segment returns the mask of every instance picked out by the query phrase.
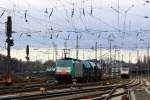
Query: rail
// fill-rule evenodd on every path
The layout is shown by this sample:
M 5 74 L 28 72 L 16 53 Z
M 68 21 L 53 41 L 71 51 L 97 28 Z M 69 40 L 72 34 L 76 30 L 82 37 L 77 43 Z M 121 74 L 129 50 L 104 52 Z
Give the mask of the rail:
M 0 98 L 0 100 L 1 100 L 8 99 L 6 100 L 11 99 L 19 100 L 22 99 L 20 100 L 36 99 L 51 98 L 66 96 L 71 95 L 81 94 L 91 92 L 100 91 L 100 95 L 109 94 L 110 94 L 109 97 L 107 97 L 108 98 L 110 98 L 117 95 L 120 95 L 118 94 L 113 95 L 113 92 L 118 88 L 129 87 L 130 85 L 128 84 L 131 84 L 136 85 L 134 84 L 133 84 L 135 80 L 133 81 L 128 82 L 130 83 L 118 84 L 103 86 L 99 86 L 99 84 L 97 84 L 97 86 L 90 87 L 88 86 L 89 84 L 86 86 L 85 84 L 83 85 L 76 85 L 76 87 L 77 88 L 63 91 L 48 92 L 40 93 L 25 95 L 20 96 L 18 95 L 14 96 L 10 96 L 2 98 Z M 79 96 L 78 98 L 81 98 L 82 96 L 81 97 Z M 105 97 L 106 99 L 106 95 Z M 101 98 L 103 98 L 102 96 Z M 84 87 L 86 88 L 83 88 Z

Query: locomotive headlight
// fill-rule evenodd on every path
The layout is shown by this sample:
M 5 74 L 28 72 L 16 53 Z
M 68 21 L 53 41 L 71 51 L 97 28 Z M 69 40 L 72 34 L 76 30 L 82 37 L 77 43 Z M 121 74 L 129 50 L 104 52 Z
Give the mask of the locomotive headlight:
M 56 72 L 71 72 L 71 68 L 69 67 L 57 67 Z

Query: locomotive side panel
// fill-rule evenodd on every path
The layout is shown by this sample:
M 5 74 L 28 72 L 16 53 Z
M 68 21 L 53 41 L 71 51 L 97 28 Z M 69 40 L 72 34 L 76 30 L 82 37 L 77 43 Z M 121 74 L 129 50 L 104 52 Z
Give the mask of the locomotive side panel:
M 83 64 L 79 62 L 75 62 L 74 65 L 74 77 L 77 78 L 82 78 L 83 76 Z

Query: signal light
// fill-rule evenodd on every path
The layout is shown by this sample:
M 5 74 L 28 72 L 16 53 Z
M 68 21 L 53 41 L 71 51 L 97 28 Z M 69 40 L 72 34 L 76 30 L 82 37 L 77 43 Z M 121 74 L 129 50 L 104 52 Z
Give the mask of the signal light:
M 26 48 L 26 59 L 29 60 L 30 60 L 29 55 L 29 45 L 27 45 Z
M 6 39 L 6 43 L 7 42 L 9 46 L 13 46 L 14 44 L 14 40 L 12 39 Z
M 27 45 L 26 48 L 26 54 L 28 57 L 29 53 L 29 45 Z
M 26 58 L 27 60 L 31 60 L 30 59 L 27 55 Z
M 12 35 L 12 23 L 11 16 L 9 16 L 7 17 L 6 28 L 6 35 L 8 38 L 12 37 L 11 33 Z

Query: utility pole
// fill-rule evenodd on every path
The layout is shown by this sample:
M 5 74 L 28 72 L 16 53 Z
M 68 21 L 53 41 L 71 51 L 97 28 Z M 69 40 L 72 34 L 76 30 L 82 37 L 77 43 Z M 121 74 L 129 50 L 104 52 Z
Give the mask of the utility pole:
M 56 45 L 54 41 L 53 44 L 53 48 L 55 55 L 55 60 L 54 61 L 58 60 L 57 59 L 57 54 L 58 56 L 57 52 L 58 54 L 57 49 L 57 43 Z
M 117 15 L 118 18 L 117 19 L 118 29 L 120 29 L 120 0 L 117 0 L 117 4 L 118 12 L 118 17 Z M 120 33 L 120 30 L 119 31 Z
M 118 61 L 119 61 L 118 65 L 118 69 L 120 69 L 121 66 L 120 61 L 120 50 L 116 50 L 118 51 Z M 119 72 L 120 72 L 121 71 L 119 71 Z
M 109 58 L 110 62 L 108 63 L 110 63 L 109 74 L 109 75 L 113 73 L 111 71 L 112 69 L 112 65 L 111 67 L 112 59 L 112 55 L 111 57 L 112 52 L 111 48 L 112 50 L 112 44 L 110 43 L 114 40 L 111 39 L 112 35 L 110 34 L 108 37 L 109 47 L 109 51 L 110 49 L 109 54 L 110 52 Z
M 131 60 L 131 52 L 129 50 L 129 63 L 128 61 L 129 65 L 130 73 L 132 71 Z M 131 75 L 132 77 L 132 74 Z
M 138 77 L 140 70 L 140 62 L 139 51 L 137 47 L 137 62 L 138 66 L 137 75 Z
M 84 47 L 83 49 L 83 61 L 84 59 Z
M 119 75 L 119 70 L 120 72 L 119 68 L 120 70 L 120 62 L 119 64 L 120 61 L 120 50 L 118 49 L 116 49 L 116 60 L 118 60 L 119 62 L 116 64 L 115 62 L 116 66 L 116 67 L 118 71 L 117 70 L 117 75 Z
M 116 50 L 118 51 L 118 61 L 120 61 L 120 50 Z
M 65 38 L 64 41 L 65 39 L 64 45 L 65 49 L 64 50 L 64 58 L 67 58 L 67 40 L 69 39 Z
M 111 50 L 111 40 L 109 40 L 110 44 L 110 64 L 112 60 L 111 53 L 112 53 Z
M 95 58 L 97 62 L 97 41 L 95 44 Z
M 148 40 L 148 45 L 147 58 L 147 62 L 148 74 L 148 78 L 149 80 L 150 71 L 149 60 L 150 62 L 149 55 L 149 38 Z
M 78 32 L 75 32 L 77 36 L 76 37 L 76 59 L 78 59 L 79 46 L 79 39 Z
M 109 50 L 110 55 L 109 60 L 110 58 L 110 64 L 112 60 L 112 54 L 111 56 L 112 52 L 112 43 L 113 39 L 111 39 L 111 35 L 109 35 L 108 40 L 109 44 L 109 48 L 110 52 Z
M 117 46 L 115 44 L 114 48 L 115 52 L 114 57 L 114 62 L 115 60 L 114 64 L 115 62 L 114 67 L 114 71 L 115 69 L 114 74 L 115 72 L 114 76 L 117 77 L 117 71 L 116 58 L 116 54 L 117 48 L 116 50 Z
M 116 62 L 116 58 L 117 46 L 115 44 L 114 49 L 115 53 L 114 56 L 115 64 Z
M 100 63 L 102 63 L 102 45 L 100 43 Z
M 6 35 L 7 39 L 6 37 L 7 49 L 7 73 L 5 79 L 5 81 L 6 85 L 10 85 L 12 81 L 10 69 L 11 56 L 10 52 L 11 50 L 11 46 L 15 45 L 14 44 L 12 37 L 11 39 L 12 35 L 12 20 L 11 16 L 9 16 L 7 17 L 6 28 Z
M 129 65 L 131 62 L 131 52 L 129 52 Z
M 53 61 L 56 61 L 57 60 L 57 46 L 54 41 L 52 41 L 52 45 L 53 45 Z M 54 56 L 56 56 L 54 57 Z M 55 58 L 55 59 L 54 58 Z
M 57 46 L 54 42 L 53 47 L 54 45 L 55 57 L 55 62 L 57 59 L 58 54 L 57 50 Z
M 122 53 L 122 65 L 123 67 L 124 56 Z
M 137 38 L 138 40 L 139 33 L 137 33 L 136 38 L 136 46 L 137 58 L 137 65 L 136 76 L 138 76 L 139 69 L 138 58 L 138 43 Z

